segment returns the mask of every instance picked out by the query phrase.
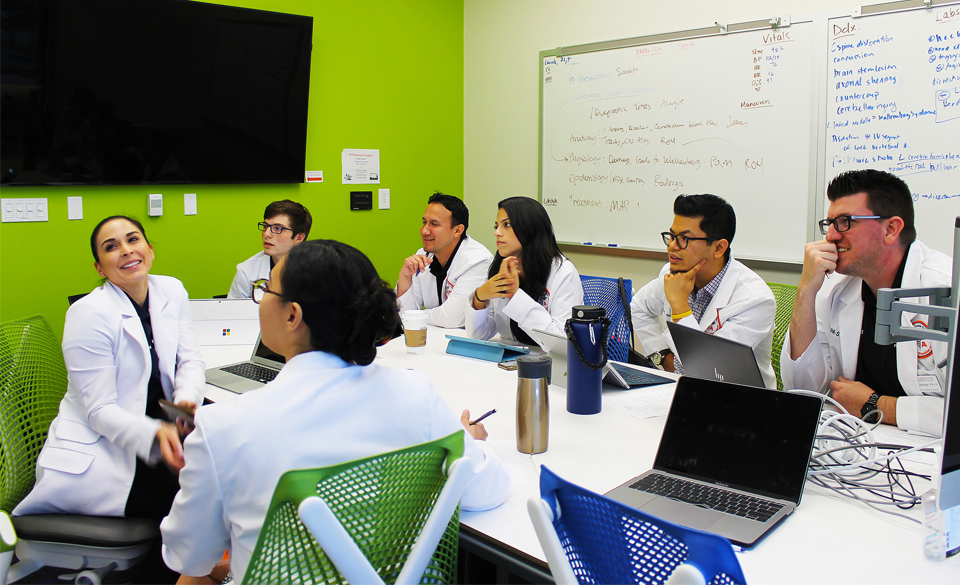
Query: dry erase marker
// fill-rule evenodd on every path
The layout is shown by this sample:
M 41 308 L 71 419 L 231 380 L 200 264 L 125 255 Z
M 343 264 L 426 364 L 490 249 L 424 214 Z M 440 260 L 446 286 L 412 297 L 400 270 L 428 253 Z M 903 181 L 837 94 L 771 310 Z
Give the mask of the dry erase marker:
M 492 409 L 484 414 L 480 417 L 469 423 L 470 425 L 474 425 L 482 421 L 493 414 L 496 413 L 496 409 Z

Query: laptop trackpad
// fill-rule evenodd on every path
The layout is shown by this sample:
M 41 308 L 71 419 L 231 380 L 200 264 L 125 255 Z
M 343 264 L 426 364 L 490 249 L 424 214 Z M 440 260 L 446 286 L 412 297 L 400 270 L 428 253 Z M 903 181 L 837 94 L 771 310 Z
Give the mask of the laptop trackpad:
M 658 497 L 640 508 L 643 512 L 687 527 L 706 531 L 721 519 L 722 513 L 712 510 L 704 509 L 694 505 L 676 501 L 665 497 Z

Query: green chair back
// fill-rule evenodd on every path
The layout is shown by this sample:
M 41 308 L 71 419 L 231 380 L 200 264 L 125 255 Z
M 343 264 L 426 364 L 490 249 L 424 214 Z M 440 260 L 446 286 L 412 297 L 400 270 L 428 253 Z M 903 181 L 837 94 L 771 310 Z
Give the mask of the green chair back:
M 395 582 L 434 505 L 446 479 L 445 468 L 463 455 L 463 430 L 442 439 L 396 451 L 324 468 L 289 471 L 280 477 L 243 582 L 249 583 L 346 583 L 343 577 L 298 517 L 298 507 L 305 498 L 317 495 L 325 501 L 385 583 Z M 432 559 L 420 582 L 434 584 L 455 582 L 459 533 L 459 506 L 452 517 Z
M 36 460 L 45 441 L 51 423 L 58 413 L 59 404 L 67 388 L 67 373 L 60 345 L 46 322 L 40 315 L 0 324 L 0 509 L 9 512 L 27 495 L 34 485 Z
M 775 328 L 773 337 L 771 361 L 776 375 L 777 387 L 780 391 L 784 389 L 780 371 L 780 356 L 786 334 L 790 321 L 797 290 L 797 286 L 784 284 L 767 283 L 774 295 L 776 300 Z

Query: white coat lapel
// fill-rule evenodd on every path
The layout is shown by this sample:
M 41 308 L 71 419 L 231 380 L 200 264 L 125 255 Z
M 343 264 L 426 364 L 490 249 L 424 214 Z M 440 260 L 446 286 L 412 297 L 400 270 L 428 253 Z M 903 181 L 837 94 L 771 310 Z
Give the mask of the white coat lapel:
M 122 325 L 124 332 L 133 342 L 131 348 L 135 347 L 142 357 L 145 366 L 139 383 L 137 387 L 138 394 L 142 390 L 142 402 L 146 402 L 146 390 L 151 370 L 151 361 L 149 348 L 142 324 L 131 301 L 125 292 L 108 281 L 105 285 L 110 292 L 110 296 L 118 312 L 123 316 Z
M 861 287 L 863 282 L 860 278 L 850 277 L 840 296 L 841 307 L 839 313 L 839 323 L 834 325 L 839 333 L 841 360 L 844 366 L 843 376 L 851 380 L 855 378 L 858 356 L 858 351 L 862 327 L 863 309 L 863 304 L 861 296 Z M 834 332 L 828 332 L 829 335 L 834 335 Z
M 149 295 L 151 322 L 153 330 L 155 348 L 158 354 L 161 376 L 161 382 L 165 393 L 169 398 L 173 393 L 173 379 L 176 369 L 177 350 L 179 342 L 179 318 L 175 307 L 170 306 L 170 300 L 166 295 L 162 285 L 151 278 Z
M 700 322 L 700 327 L 702 331 L 707 331 L 712 328 L 714 330 L 719 329 L 722 325 L 722 323 L 713 324 L 720 319 L 719 312 L 725 308 L 729 303 L 737 281 L 736 273 L 737 267 L 734 260 L 731 260 L 730 265 L 721 281 L 716 293 L 713 297 L 702 315 Z

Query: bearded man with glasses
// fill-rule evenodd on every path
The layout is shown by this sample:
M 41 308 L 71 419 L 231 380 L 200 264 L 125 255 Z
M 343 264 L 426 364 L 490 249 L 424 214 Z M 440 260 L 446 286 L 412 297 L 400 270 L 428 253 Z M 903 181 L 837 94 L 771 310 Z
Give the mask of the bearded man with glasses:
M 250 298 L 252 282 L 269 278 L 271 269 L 295 246 L 306 240 L 312 225 L 312 217 L 308 209 L 299 203 L 289 200 L 273 201 L 264 211 L 264 221 L 258 223 L 257 228 L 261 233 L 262 245 L 263 249 L 237 266 L 237 271 L 227 298 Z
M 668 320 L 750 346 L 753 350 L 766 387 L 776 389 L 776 379 L 771 360 L 776 302 L 772 291 L 757 274 L 731 256 L 731 246 L 736 230 L 736 218 L 733 208 L 722 198 L 708 194 L 678 196 L 674 203 L 675 218 L 670 230 L 661 234 L 667 249 L 669 262 L 662 269 L 658 277 L 641 288 L 631 302 L 632 319 L 638 338 L 649 358 L 665 370 L 683 374 L 682 364 L 675 356 L 675 345 L 664 322 Z
M 888 172 L 869 169 L 840 173 L 826 189 L 830 204 L 826 218 L 818 223 L 824 239 L 808 243 L 789 330 L 782 350 L 781 373 L 785 388 L 803 388 L 831 394 L 851 414 L 873 423 L 877 421 L 939 436 L 942 432 L 947 342 L 909 341 L 884 346 L 875 344 L 876 296 L 879 288 L 909 288 L 951 286 L 952 259 L 916 240 L 912 194 L 904 181 Z M 927 328 L 929 316 L 904 313 L 904 325 Z M 909 301 L 928 303 L 927 297 Z

